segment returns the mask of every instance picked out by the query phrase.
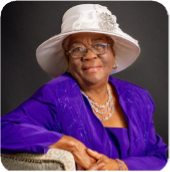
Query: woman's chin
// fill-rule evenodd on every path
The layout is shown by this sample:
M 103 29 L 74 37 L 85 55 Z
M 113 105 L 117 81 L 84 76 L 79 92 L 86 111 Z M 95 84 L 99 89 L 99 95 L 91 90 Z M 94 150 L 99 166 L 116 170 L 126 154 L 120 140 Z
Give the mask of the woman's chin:
M 93 84 L 93 85 L 98 83 L 103 79 L 106 77 L 100 75 L 96 75 L 91 73 L 91 75 L 87 75 L 89 74 L 85 75 L 85 77 L 83 77 L 84 81 L 89 84 Z

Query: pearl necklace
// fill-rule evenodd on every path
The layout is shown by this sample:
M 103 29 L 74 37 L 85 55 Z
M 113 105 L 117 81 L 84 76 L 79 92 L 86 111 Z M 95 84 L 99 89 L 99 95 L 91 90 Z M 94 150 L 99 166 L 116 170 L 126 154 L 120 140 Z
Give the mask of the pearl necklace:
M 86 94 L 86 93 L 81 90 L 82 94 L 85 95 L 85 96 L 89 101 L 92 107 L 95 111 L 97 113 L 101 115 L 103 115 L 109 112 L 110 110 L 110 113 L 108 114 L 109 115 L 103 118 L 101 118 L 97 116 L 101 121 L 103 121 L 107 120 L 113 115 L 114 109 L 113 99 L 111 94 L 109 86 L 107 84 L 107 89 L 108 97 L 109 97 L 106 103 L 104 104 L 106 105 L 99 105 L 95 102 L 90 99 Z M 106 108 L 106 107 L 108 108 L 104 111 L 100 111 L 100 109 L 102 109 Z

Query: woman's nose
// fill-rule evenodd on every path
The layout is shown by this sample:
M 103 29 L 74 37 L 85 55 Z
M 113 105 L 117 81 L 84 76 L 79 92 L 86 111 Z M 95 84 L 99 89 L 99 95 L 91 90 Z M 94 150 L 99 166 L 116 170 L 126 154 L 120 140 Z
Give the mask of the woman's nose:
M 88 49 L 86 54 L 85 55 L 82 59 L 85 60 L 89 60 L 95 58 L 97 58 L 97 55 L 90 49 Z

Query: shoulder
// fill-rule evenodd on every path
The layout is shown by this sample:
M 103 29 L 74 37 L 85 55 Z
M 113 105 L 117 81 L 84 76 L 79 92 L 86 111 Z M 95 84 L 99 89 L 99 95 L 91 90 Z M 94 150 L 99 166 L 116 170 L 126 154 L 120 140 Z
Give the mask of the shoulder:
M 64 74 L 58 77 L 51 80 L 47 83 L 42 86 L 41 88 L 54 90 L 58 88 L 59 87 L 63 87 L 65 85 L 74 85 L 76 84 L 77 86 L 77 83 L 72 76 L 68 73 L 64 73 Z
M 110 75 L 109 80 L 112 84 L 113 82 L 113 86 L 114 84 L 117 88 L 118 86 L 120 90 L 123 91 L 123 90 L 131 87 L 131 88 L 139 90 L 145 90 L 145 89 L 137 85 L 127 81 L 115 78 L 111 76 Z
M 64 73 L 64 74 L 58 77 L 53 79 L 47 83 L 41 86 L 33 95 L 33 97 L 37 97 L 41 96 L 42 98 L 42 96 L 47 98 L 47 97 L 51 98 L 50 97 L 56 96 L 56 94 L 63 94 L 63 90 L 68 89 L 66 90 L 71 90 L 71 88 L 75 87 L 76 85 L 78 89 L 79 88 L 77 83 L 70 74 L 66 73 Z
M 135 84 L 131 83 L 130 82 L 115 78 L 111 76 L 110 75 L 109 80 L 115 87 L 118 93 L 118 95 L 123 95 L 121 96 L 125 99 L 127 97 L 132 100 L 133 100 L 134 103 L 144 104 L 145 106 L 146 107 L 153 112 L 155 109 L 155 105 L 153 100 L 151 96 L 147 90 Z
M 56 87 L 57 86 L 69 83 L 72 84 L 78 84 L 76 82 L 70 74 L 66 72 L 67 73 L 65 73 L 62 75 L 58 77 L 53 79 L 47 83 L 45 85 L 51 88 L 51 89 L 55 89 Z

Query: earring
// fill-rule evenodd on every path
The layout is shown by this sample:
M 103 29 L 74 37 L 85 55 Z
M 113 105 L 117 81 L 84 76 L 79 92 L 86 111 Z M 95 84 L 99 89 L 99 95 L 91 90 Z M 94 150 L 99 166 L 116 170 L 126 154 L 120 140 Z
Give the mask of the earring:
M 113 69 L 115 69 L 119 66 L 115 63 L 117 62 L 114 62 Z

